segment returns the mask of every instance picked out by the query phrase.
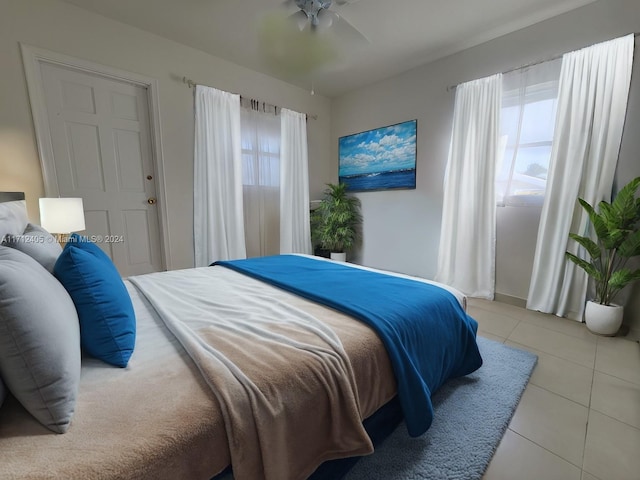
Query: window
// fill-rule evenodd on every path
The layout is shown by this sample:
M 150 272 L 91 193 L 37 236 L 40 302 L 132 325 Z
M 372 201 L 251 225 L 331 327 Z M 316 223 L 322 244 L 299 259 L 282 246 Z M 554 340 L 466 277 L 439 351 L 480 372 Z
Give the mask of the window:
M 244 108 L 241 111 L 241 126 L 243 169 L 243 185 L 252 185 L 278 188 L 280 181 L 279 175 L 280 139 L 280 117 L 272 113 L 266 113 Z
M 243 189 L 243 201 L 246 251 L 248 257 L 278 254 L 280 238 L 280 139 L 281 119 L 273 111 L 265 112 L 245 107 L 241 111 L 242 165 Z
M 557 59 L 505 74 L 503 78 L 503 90 L 501 116 L 501 138 L 496 177 L 496 197 L 499 205 L 541 205 L 544 195 L 554 133 L 561 59 Z

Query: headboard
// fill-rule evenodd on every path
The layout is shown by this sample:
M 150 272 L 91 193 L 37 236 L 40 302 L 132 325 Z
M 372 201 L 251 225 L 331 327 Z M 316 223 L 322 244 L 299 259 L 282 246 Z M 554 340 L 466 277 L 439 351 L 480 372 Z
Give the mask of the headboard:
M 22 192 L 0 192 L 0 203 L 8 202 L 10 201 L 14 201 L 25 200 L 25 194 Z
M 0 244 L 7 234 L 17 235 L 22 234 L 28 223 L 28 219 L 26 207 L 25 196 L 23 192 L 0 192 Z

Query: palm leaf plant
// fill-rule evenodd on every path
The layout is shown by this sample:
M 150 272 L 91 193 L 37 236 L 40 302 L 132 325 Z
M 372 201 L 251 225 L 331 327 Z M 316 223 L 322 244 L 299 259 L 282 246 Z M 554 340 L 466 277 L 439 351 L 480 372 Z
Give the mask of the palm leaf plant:
M 362 219 L 360 212 L 360 202 L 358 198 L 347 194 L 347 183 L 328 184 L 324 192 L 324 196 L 319 205 L 312 213 L 311 218 L 312 240 L 322 248 L 335 253 L 341 253 L 350 250 L 359 239 L 359 229 Z
M 640 198 L 636 198 L 636 192 L 640 184 L 640 177 L 637 177 L 622 188 L 612 202 L 601 201 L 598 205 L 598 212 L 585 200 L 579 199 L 580 204 L 588 214 L 597 240 L 570 232 L 569 236 L 584 248 L 590 257 L 588 261 L 566 251 L 566 257 L 583 269 L 594 280 L 596 293 L 594 301 L 603 305 L 610 305 L 616 295 L 626 286 L 635 281 L 640 279 L 640 269 L 632 269 L 627 267 L 627 263 L 630 258 L 640 255 Z

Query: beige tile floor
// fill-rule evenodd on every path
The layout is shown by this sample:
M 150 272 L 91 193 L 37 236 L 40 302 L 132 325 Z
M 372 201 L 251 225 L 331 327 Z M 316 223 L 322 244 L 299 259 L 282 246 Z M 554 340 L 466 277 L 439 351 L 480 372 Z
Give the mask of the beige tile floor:
M 484 480 L 640 480 L 640 344 L 625 337 L 610 338 L 593 335 L 580 323 L 523 309 L 502 303 L 470 299 L 469 312 L 479 323 L 479 335 L 536 353 L 538 357 L 538 363 L 506 433 L 484 476 Z

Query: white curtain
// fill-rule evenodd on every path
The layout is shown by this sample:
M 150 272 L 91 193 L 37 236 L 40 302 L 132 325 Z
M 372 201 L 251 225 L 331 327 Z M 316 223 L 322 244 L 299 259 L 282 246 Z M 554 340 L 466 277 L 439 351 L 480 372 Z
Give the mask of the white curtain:
M 195 95 L 194 193 L 194 239 L 195 267 L 206 266 L 215 261 L 242 258 L 246 258 L 243 219 L 240 115 L 240 96 L 203 86 L 197 85 Z
M 278 254 L 280 250 L 280 234 L 279 230 L 280 220 L 280 139 L 281 121 L 274 111 L 265 112 L 257 109 L 253 105 L 242 109 L 241 113 L 244 216 L 245 240 L 248 257 L 253 257 Z
M 560 79 L 556 128 L 545 197 L 537 240 L 535 257 L 527 304 L 527 308 L 580 320 L 583 312 L 588 280 L 586 274 L 572 263 L 565 260 L 565 251 L 579 252 L 576 242 L 568 242 L 569 231 L 584 235 L 588 230 L 588 217 L 576 200 L 581 197 L 593 205 L 602 200 L 610 200 L 612 186 L 623 129 L 632 69 L 634 35 L 624 37 L 564 55 Z
M 496 220 L 495 175 L 499 141 L 502 74 L 459 85 L 456 89 L 452 135 L 448 162 L 445 176 L 443 209 L 438 264 L 437 281 L 453 286 L 470 296 L 493 299 L 495 285 L 495 238 Z
M 282 109 L 281 114 L 280 188 L 280 253 L 312 253 L 309 216 L 309 190 L 306 115 L 286 109 Z

